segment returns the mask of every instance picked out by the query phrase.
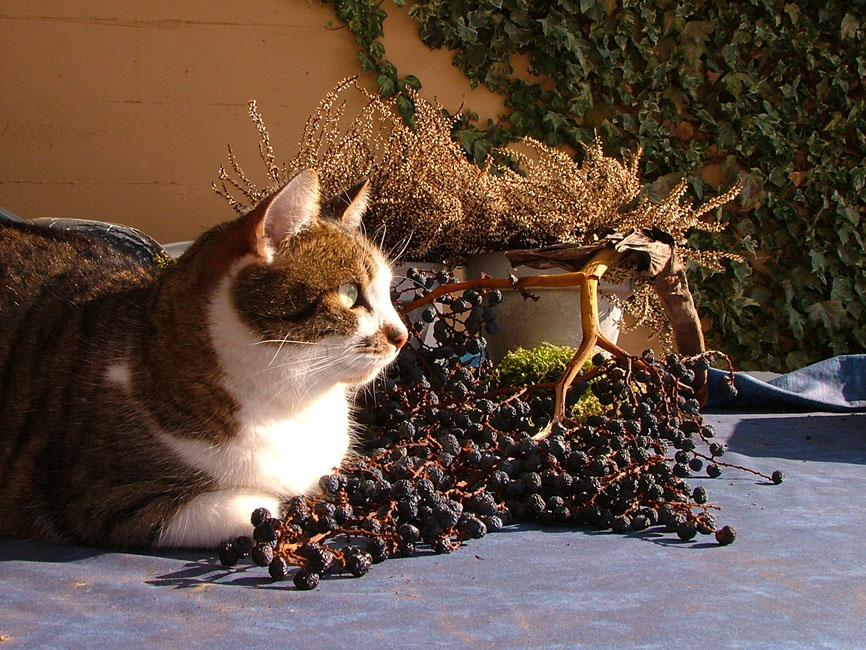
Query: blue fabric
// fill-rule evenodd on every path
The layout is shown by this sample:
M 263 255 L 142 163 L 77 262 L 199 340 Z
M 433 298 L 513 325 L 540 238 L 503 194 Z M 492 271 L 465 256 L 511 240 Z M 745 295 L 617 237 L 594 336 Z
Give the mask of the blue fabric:
M 222 568 L 211 552 L 126 553 L 86 547 L 60 546 L 0 538 L 0 639 L 2 648 L 356 648 L 637 648 L 862 649 L 866 633 L 863 603 L 866 563 L 863 559 L 863 532 L 866 528 L 863 486 L 866 482 L 866 414 L 719 414 L 705 417 L 727 449 L 723 460 L 767 473 L 779 468 L 788 475 L 780 486 L 728 467 L 719 479 L 691 478 L 689 483 L 706 487 L 720 525 L 729 524 L 738 530 L 736 543 L 720 548 L 709 536 L 683 543 L 674 535 L 653 530 L 627 536 L 597 531 L 520 526 L 473 541 L 447 557 L 431 554 L 375 565 L 364 579 L 330 577 L 312 592 L 296 592 L 290 582 L 272 583 L 263 569 L 247 565 L 235 571 Z
M 777 377 L 765 382 L 744 373 L 735 373 L 734 384 L 738 392 L 737 396 L 731 399 L 720 386 L 720 379 L 729 373 L 711 368 L 708 380 L 709 394 L 706 410 L 732 410 L 740 412 L 805 411 L 850 412 L 866 411 L 866 354 L 837 356 Z

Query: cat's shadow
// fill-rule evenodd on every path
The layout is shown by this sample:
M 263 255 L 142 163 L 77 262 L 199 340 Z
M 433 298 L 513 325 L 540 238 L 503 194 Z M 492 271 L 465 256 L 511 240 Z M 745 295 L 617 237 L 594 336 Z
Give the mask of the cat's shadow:
M 153 558 L 154 563 L 166 565 L 165 559 L 176 565 L 176 560 L 185 562 L 182 569 L 165 573 L 145 582 L 152 585 L 171 586 L 178 588 L 189 588 L 208 583 L 239 584 L 246 586 L 260 586 L 271 582 L 267 574 L 263 576 L 242 575 L 240 571 L 225 569 L 214 556 L 203 550 L 188 549 L 130 550 L 120 551 L 114 549 L 91 546 L 56 544 L 45 542 L 0 537 L 0 562 L 26 562 L 64 564 L 80 562 L 90 562 L 103 556 L 115 555 L 119 553 L 146 558 Z M 237 580 L 226 581 L 224 578 L 231 575 L 239 576 Z
M 110 552 L 109 550 L 96 547 L 76 546 L 4 537 L 0 537 L 0 562 L 22 561 L 20 562 L 61 563 L 80 561 Z
M 133 550 L 121 551 L 102 547 L 68 545 L 45 542 L 0 537 L 0 562 L 25 562 L 64 564 L 80 562 L 91 563 L 102 556 L 121 554 L 153 559 L 156 568 L 171 569 L 143 582 L 149 585 L 179 589 L 202 589 L 209 585 L 225 585 L 252 588 L 284 588 L 291 585 L 291 581 L 275 581 L 270 578 L 267 569 L 246 563 L 230 568 L 221 565 L 214 552 L 200 549 L 166 549 L 137 551 Z M 350 577 L 336 574 L 327 576 L 327 580 L 337 580 Z M 176 568 L 178 561 L 184 562 L 181 568 Z
M 208 556 L 208 551 L 191 549 L 122 550 L 92 546 L 72 545 L 5 537 L 0 537 L 0 562 L 18 561 L 25 562 L 60 563 L 74 562 L 104 555 L 123 553 L 131 555 L 155 557 L 169 559 L 207 562 L 201 558 Z

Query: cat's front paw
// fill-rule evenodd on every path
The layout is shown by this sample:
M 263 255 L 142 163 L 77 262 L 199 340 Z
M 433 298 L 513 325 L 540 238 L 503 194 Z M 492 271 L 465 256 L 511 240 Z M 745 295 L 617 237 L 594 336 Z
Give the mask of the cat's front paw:
M 195 498 L 181 508 L 175 516 L 163 526 L 163 530 L 155 546 L 159 547 L 214 548 L 222 541 L 240 536 L 251 536 L 253 529 L 250 518 L 255 509 L 263 507 L 275 514 L 280 511 L 280 500 L 274 496 L 240 489 L 228 489 L 203 494 Z

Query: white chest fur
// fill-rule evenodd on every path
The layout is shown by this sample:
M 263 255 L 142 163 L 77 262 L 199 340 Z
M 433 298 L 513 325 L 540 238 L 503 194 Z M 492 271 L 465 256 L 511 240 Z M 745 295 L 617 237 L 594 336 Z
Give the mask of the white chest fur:
M 238 434 L 228 441 L 218 445 L 166 435 L 162 438 L 186 463 L 213 478 L 219 489 L 245 488 L 281 497 L 312 492 L 316 489 L 319 478 L 340 464 L 350 445 L 348 406 L 344 387 L 339 385 L 308 402 L 286 420 L 259 420 L 253 409 L 242 409 L 238 419 L 241 424 Z

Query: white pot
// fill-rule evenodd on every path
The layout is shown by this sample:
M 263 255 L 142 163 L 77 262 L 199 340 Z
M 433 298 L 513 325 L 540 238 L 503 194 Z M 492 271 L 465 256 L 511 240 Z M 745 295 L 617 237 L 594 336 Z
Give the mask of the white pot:
M 175 258 L 180 257 L 193 242 L 191 241 L 182 241 L 180 242 L 176 242 L 165 244 L 163 247 L 170 257 Z
M 519 291 L 502 291 L 503 302 L 493 310 L 499 330 L 495 335 L 485 335 L 488 342 L 486 351 L 492 361 L 497 362 L 509 351 L 518 347 L 531 348 L 546 342 L 556 345 L 578 346 L 582 338 L 579 287 L 557 288 L 542 288 L 532 287 L 528 292 L 538 297 L 537 301 L 523 298 Z M 512 274 L 520 277 L 533 275 L 566 273 L 560 269 L 538 270 L 523 266 L 513 269 L 503 252 L 474 254 L 467 258 L 466 265 L 461 269 L 462 279 L 469 280 L 477 278 L 482 272 L 494 278 L 506 278 Z M 602 298 L 599 302 L 600 332 L 614 344 L 618 338 L 623 315 L 621 310 Z M 614 285 L 601 279 L 599 289 L 625 300 L 631 296 L 633 291 L 631 282 L 625 285 Z

